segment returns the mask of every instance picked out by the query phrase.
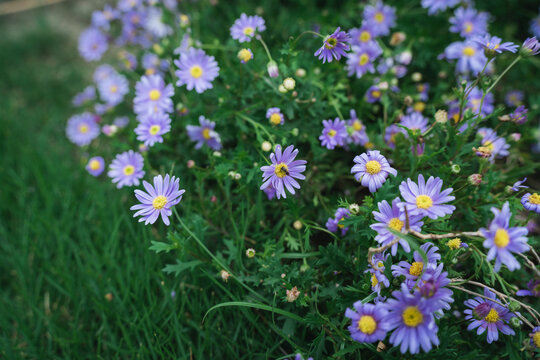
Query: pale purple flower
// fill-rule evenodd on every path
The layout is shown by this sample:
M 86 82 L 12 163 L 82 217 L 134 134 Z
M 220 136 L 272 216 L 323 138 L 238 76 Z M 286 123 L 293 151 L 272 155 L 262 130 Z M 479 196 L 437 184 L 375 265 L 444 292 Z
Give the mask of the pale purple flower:
M 85 168 L 92 175 L 96 177 L 98 176 L 104 171 L 105 167 L 105 162 L 103 158 L 99 156 L 94 157 L 90 158 Z
M 505 264 L 510 271 L 520 268 L 520 264 L 511 253 L 521 253 L 528 250 L 527 239 L 528 230 L 524 227 L 510 227 L 509 223 L 511 215 L 508 202 L 505 202 L 501 210 L 494 207 L 491 210 L 495 216 L 488 229 L 482 228 L 478 230 L 486 240 L 483 243 L 484 248 L 489 249 L 486 259 L 489 261 L 496 259 L 494 269 L 497 273 L 500 269 L 502 264 Z
M 422 0 L 420 5 L 424 8 L 428 9 L 428 13 L 429 15 L 433 15 L 452 7 L 456 6 L 460 1 L 461 0 Z
M 540 214 L 540 195 L 537 193 L 532 194 L 530 193 L 526 193 L 521 199 L 521 203 L 526 210 L 535 212 Z
M 113 121 L 113 124 L 119 128 L 125 128 L 129 123 L 129 117 L 125 116 L 118 116 L 120 117 L 116 117 Z
M 119 154 L 115 158 L 109 166 L 109 170 L 107 174 L 112 180 L 113 183 L 117 183 L 117 188 L 120 188 L 124 186 L 138 186 L 142 177 L 144 176 L 145 172 L 143 169 L 144 163 L 144 159 L 142 155 L 130 149 L 129 151 Z
M 81 114 L 72 116 L 68 121 L 66 129 L 66 134 L 69 140 L 79 146 L 84 146 L 90 144 L 92 140 L 99 136 L 100 132 L 100 128 L 96 121 L 95 115 L 86 112 Z
M 518 181 L 513 184 L 510 190 L 516 192 L 520 191 L 520 189 L 525 188 L 529 188 L 529 187 L 525 185 L 521 185 L 527 180 L 527 177 L 526 177 L 522 180 Z
M 374 73 L 375 70 L 374 65 L 374 61 L 382 54 L 382 50 L 379 45 L 375 42 L 370 42 L 360 46 L 352 46 L 352 52 L 347 54 L 347 66 L 348 76 L 353 76 L 354 74 L 357 78 L 361 78 L 364 74 L 368 73 Z
M 318 56 L 319 60 L 323 59 L 323 63 L 327 62 L 332 62 L 334 59 L 338 61 L 341 59 L 341 56 L 346 55 L 346 51 L 348 51 L 350 47 L 348 43 L 350 40 L 350 36 L 344 30 L 343 32 L 339 26 L 333 34 L 329 35 L 324 39 L 323 46 L 316 51 L 314 55 Z
M 89 101 L 95 100 L 96 96 L 96 90 L 94 86 L 91 85 L 86 87 L 83 91 L 79 93 L 73 98 L 72 103 L 75 106 L 80 106 Z
M 372 26 L 373 32 L 375 36 L 386 35 L 390 34 L 390 28 L 395 27 L 395 22 L 396 16 L 394 8 L 383 4 L 383 2 L 379 0 L 374 6 L 368 5 L 364 9 L 363 17 L 367 25 Z
M 531 279 L 527 284 L 527 290 L 518 290 L 516 293 L 517 296 L 525 296 L 540 297 L 540 279 Z
M 479 88 L 475 87 L 470 91 L 467 100 L 466 109 L 470 109 L 473 113 L 478 114 L 485 116 L 491 114 L 494 109 L 494 97 L 492 93 L 488 93 L 484 98 L 481 110 L 480 105 L 482 101 L 483 93 Z
M 266 113 L 266 117 L 272 125 L 283 125 L 284 123 L 284 117 L 280 110 L 281 109 L 277 107 L 273 107 L 268 109 Z
M 365 96 L 368 103 L 372 103 L 379 102 L 381 98 L 382 94 L 382 92 L 380 88 L 376 85 L 372 85 L 367 91 Z
M 534 36 L 540 37 L 540 14 L 533 19 L 531 21 L 530 25 L 530 29 Z M 540 348 L 540 343 L 539 346 Z
M 323 120 L 322 122 L 324 127 L 322 131 L 322 135 L 318 137 L 321 142 L 321 146 L 325 147 L 328 149 L 333 149 L 337 146 L 342 146 L 344 145 L 348 135 L 346 127 L 346 122 L 337 118 L 334 121 L 330 120 Z
M 428 128 L 428 119 L 424 117 L 421 113 L 417 112 L 411 112 L 413 113 L 403 116 L 400 123 L 403 127 L 404 126 L 413 132 L 413 133 L 420 134 L 424 133 Z M 407 136 L 409 134 L 404 134 Z
M 186 127 L 188 135 L 192 141 L 196 142 L 195 148 L 198 149 L 202 147 L 205 144 L 214 150 L 220 150 L 222 145 L 220 135 L 214 130 L 216 123 L 206 119 L 202 114 L 199 118 L 199 122 L 200 126 L 187 125 Z
M 103 65 L 98 66 L 95 70 L 93 74 L 93 80 L 96 85 L 97 85 L 106 79 L 115 74 L 117 74 L 117 71 L 111 65 L 107 64 L 103 64 Z
M 485 34 L 487 35 L 474 37 L 473 40 L 484 49 L 485 56 L 493 56 L 497 53 L 501 53 L 507 51 L 513 53 L 517 52 L 518 46 L 511 42 L 507 42 L 501 43 L 502 39 L 496 36 L 490 36 L 489 34 Z
M 500 158 L 505 157 L 509 155 L 509 151 L 510 145 L 506 143 L 506 140 L 502 137 L 497 136 L 495 130 L 487 128 L 479 128 L 477 134 L 482 137 L 481 146 L 489 149 L 490 154 L 489 158 L 490 162 L 494 162 L 496 158 Z
M 159 113 L 169 113 L 173 112 L 173 103 L 171 98 L 174 94 L 173 84 L 166 84 L 160 75 L 151 75 L 149 76 L 142 76 L 140 80 L 136 84 L 135 88 L 134 109 L 135 113 L 141 116 Z
M 98 88 L 100 95 L 101 99 L 109 105 L 116 105 L 123 101 L 125 95 L 129 92 L 129 85 L 128 81 L 125 76 L 115 73 L 109 76 L 98 84 Z
M 109 30 L 110 26 L 110 22 L 118 18 L 119 12 L 114 8 L 106 3 L 102 11 L 94 11 L 92 14 L 92 18 L 91 22 L 93 27 L 99 27 L 105 30 Z
M 349 32 L 350 39 L 351 45 L 361 46 L 362 45 L 369 42 L 375 41 L 375 36 L 372 29 L 374 27 L 367 24 L 363 24 L 361 28 L 352 28 Z
M 524 92 L 520 90 L 509 90 L 505 97 L 505 101 L 506 105 L 511 106 L 517 106 L 522 105 L 524 98 Z
M 445 49 L 444 56 L 448 59 L 457 59 L 456 68 L 456 73 L 465 74 L 470 72 L 474 75 L 478 74 L 484 67 L 487 61 L 487 59 L 482 49 L 476 42 L 468 40 L 469 41 L 455 42 L 451 44 Z
M 259 16 L 248 16 L 243 12 L 240 17 L 234 23 L 230 29 L 230 33 L 232 38 L 241 42 L 250 42 L 257 32 L 261 32 L 266 29 L 265 25 L 265 21 Z
M 160 175 L 154 177 L 153 182 L 153 186 L 149 183 L 143 180 L 143 185 L 146 191 L 135 189 L 135 196 L 140 203 L 131 207 L 130 210 L 137 210 L 133 217 L 141 216 L 139 222 L 145 221 L 145 225 L 154 223 L 160 215 L 165 225 L 170 225 L 169 217 L 173 214 L 171 208 L 181 201 L 184 190 L 179 189 L 179 179 L 174 176 L 170 177 L 167 173 L 164 178 Z
M 351 169 L 351 173 L 354 174 L 355 179 L 360 182 L 363 187 L 368 187 L 370 192 L 374 192 L 382 186 L 390 174 L 396 176 L 398 171 L 391 167 L 386 158 L 377 150 L 373 150 L 355 157 L 354 160 L 355 164 Z
M 524 124 L 527 120 L 529 118 L 527 117 L 528 109 L 524 107 L 526 106 L 520 105 L 515 110 L 515 111 L 510 114 L 509 114 L 511 121 L 512 121 L 517 124 L 520 125 Z
M 452 290 L 445 288 L 445 286 L 449 285 L 451 281 L 448 277 L 448 273 L 442 271 L 445 264 L 441 263 L 435 267 L 433 266 L 428 266 L 419 284 L 419 291 L 423 298 L 429 299 L 429 307 L 432 312 L 437 312 L 451 309 L 450 303 L 454 302 Z
M 145 146 L 151 147 L 157 142 L 162 144 L 163 140 L 162 134 L 163 135 L 169 132 L 171 128 L 171 120 L 168 114 L 164 113 L 153 113 L 153 114 L 144 116 L 140 121 L 138 126 L 136 127 L 134 131 L 137 136 L 137 140 L 143 142 Z
M 428 241 L 419 248 L 425 252 L 428 261 L 427 265 L 418 251 L 414 251 L 413 256 L 414 261 L 412 264 L 405 261 L 401 261 L 396 265 L 392 265 L 392 275 L 396 277 L 401 276 L 405 276 L 405 283 L 410 290 L 415 286 L 417 279 L 421 276 L 423 272 L 426 272 L 428 268 L 435 269 L 437 266 L 437 262 L 441 259 L 441 255 L 438 252 L 439 248 Z M 421 280 L 424 280 L 423 275 Z
M 454 16 L 449 19 L 451 25 L 450 32 L 459 33 L 462 37 L 467 38 L 478 35 L 484 35 L 487 31 L 487 23 L 489 19 L 489 14 L 484 12 L 479 12 L 472 8 L 459 8 L 454 12 Z
M 520 50 L 520 54 L 523 56 L 532 56 L 536 55 L 540 53 L 540 44 L 536 38 L 537 37 L 533 37 L 531 38 L 527 38 L 522 45 L 522 46 Z
M 262 190 L 266 189 L 268 186 L 272 186 L 276 191 L 277 198 L 280 199 L 281 197 L 286 198 L 285 187 L 291 194 L 295 194 L 294 188 L 300 189 L 300 185 L 295 179 L 305 180 L 305 177 L 302 173 L 306 170 L 306 160 L 295 160 L 299 150 L 296 150 L 292 144 L 282 152 L 281 145 L 277 145 L 274 153 L 271 153 L 270 158 L 272 164 L 269 166 L 262 166 L 260 171 L 263 171 L 263 183 L 260 188 Z
M 418 174 L 418 184 L 414 182 L 409 178 L 401 183 L 399 187 L 401 195 L 405 201 L 398 204 L 399 208 L 406 208 L 409 215 L 418 215 L 427 216 L 432 219 L 452 214 L 456 206 L 444 204 L 455 199 L 455 197 L 449 195 L 453 189 L 449 188 L 441 191 L 443 182 L 439 177 L 430 176 L 426 183 L 422 174 Z
M 388 126 L 385 131 L 384 138 L 385 143 L 392 149 L 396 148 L 395 147 L 395 143 L 396 143 L 395 139 L 398 134 L 404 134 L 404 129 L 401 128 L 395 124 L 391 124 L 393 125 Z
M 348 143 L 361 144 L 359 145 L 365 146 L 368 141 L 369 143 L 369 138 L 366 132 L 366 128 L 362 122 L 358 118 L 356 114 L 355 110 L 350 110 L 350 117 L 352 118 L 347 121 L 347 131 L 349 136 L 347 140 Z
M 347 232 L 349 228 L 344 226 L 344 225 L 339 223 L 350 216 L 350 211 L 346 208 L 338 208 L 335 213 L 333 218 L 329 218 L 326 224 L 326 228 L 330 231 L 333 232 L 337 232 L 339 228 L 341 231 L 342 236 L 344 236 Z
M 388 279 L 384 274 L 385 268 L 385 264 L 390 256 L 391 255 L 383 253 L 377 253 L 373 255 L 372 260 L 376 268 L 369 266 L 367 270 L 363 271 L 371 274 L 371 289 L 379 295 L 375 300 L 376 302 L 385 300 L 385 297 L 381 296 L 380 293 L 383 287 L 388 288 L 390 287 L 390 283 Z
M 384 307 L 367 303 L 363 305 L 362 301 L 358 301 L 353 304 L 354 310 L 347 308 L 345 314 L 345 316 L 352 320 L 352 324 L 348 328 L 352 339 L 361 343 L 370 343 L 384 340 L 387 333 L 390 329 L 389 325 L 386 319 L 388 315 L 388 310 Z
M 201 93 L 213 87 L 211 82 L 219 75 L 219 67 L 213 56 L 209 56 L 201 49 L 191 48 L 185 52 L 181 53 L 179 60 L 175 60 L 174 63 L 179 69 L 174 72 L 178 78 L 176 85 L 179 86 L 186 85 L 187 90 L 195 89 L 197 93 Z
M 101 59 L 101 58 L 108 48 L 108 43 L 106 35 L 102 33 L 99 29 L 90 27 L 83 31 L 80 35 L 78 41 L 78 49 L 81 56 L 87 61 L 96 61 Z

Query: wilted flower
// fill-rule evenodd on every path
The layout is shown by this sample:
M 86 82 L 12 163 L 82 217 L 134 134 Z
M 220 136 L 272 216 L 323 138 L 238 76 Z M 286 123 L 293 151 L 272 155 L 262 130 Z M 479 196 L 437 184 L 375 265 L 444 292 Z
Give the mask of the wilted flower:
M 476 186 L 479 186 L 482 182 L 482 175 L 480 174 L 473 174 L 469 176 L 468 179 L 469 184 Z
M 295 285 L 293 288 L 289 290 L 287 288 L 286 293 L 286 297 L 288 302 L 294 302 L 299 297 L 300 293 Z

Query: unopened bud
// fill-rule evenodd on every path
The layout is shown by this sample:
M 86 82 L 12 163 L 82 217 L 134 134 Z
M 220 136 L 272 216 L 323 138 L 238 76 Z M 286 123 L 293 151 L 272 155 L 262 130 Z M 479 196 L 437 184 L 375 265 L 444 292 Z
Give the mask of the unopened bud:
M 295 75 L 298 77 L 302 77 L 306 76 L 306 70 L 302 68 L 300 68 L 296 70 Z
M 390 44 L 392 46 L 396 46 L 402 43 L 406 40 L 406 36 L 405 33 L 401 32 L 396 32 L 391 35 Z
M 358 204 L 354 203 L 349 205 L 349 208 L 348 208 L 351 214 L 356 215 L 360 212 L 360 206 Z
M 413 81 L 418 82 L 422 80 L 422 74 L 418 72 L 416 72 L 412 74 L 411 77 Z
M 443 110 L 438 110 L 435 115 L 435 119 L 437 123 L 445 124 L 448 120 L 448 116 L 447 111 Z
M 293 223 L 293 227 L 297 230 L 301 230 L 303 226 L 302 222 L 299 220 L 297 220 Z
M 287 90 L 293 90 L 295 87 L 296 82 L 295 81 L 293 78 L 289 77 L 285 79 L 284 78 L 283 85 Z
M 283 86 L 285 85 L 281 84 L 278 87 L 278 91 L 281 93 L 286 93 L 288 90 Z
M 411 96 L 406 96 L 404 99 L 404 104 L 407 106 L 411 106 L 413 102 L 413 100 Z
M 268 141 L 264 141 L 261 145 L 262 150 L 266 152 L 270 151 L 272 148 L 272 146 L 270 142 Z
M 230 277 L 230 275 L 227 271 L 223 270 L 221 270 L 220 275 L 223 281 L 226 282 L 227 282 L 229 277 Z
M 469 184 L 473 185 L 474 186 L 479 186 L 482 182 L 482 175 L 480 174 L 473 174 L 469 176 L 468 179 Z
M 275 78 L 275 77 L 279 76 L 279 70 L 276 62 L 272 60 L 272 61 L 269 62 L 267 66 L 268 73 L 271 78 Z
M 253 248 L 248 248 L 246 251 L 246 256 L 249 258 L 253 258 L 255 256 L 256 252 Z

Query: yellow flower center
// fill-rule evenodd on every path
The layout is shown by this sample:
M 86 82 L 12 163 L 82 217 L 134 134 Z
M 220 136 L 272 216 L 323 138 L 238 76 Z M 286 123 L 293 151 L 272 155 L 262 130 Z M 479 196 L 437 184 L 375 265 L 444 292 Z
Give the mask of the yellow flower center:
M 100 167 L 100 162 L 97 160 L 91 160 L 89 164 L 89 168 L 94 171 L 99 169 Z
M 419 325 L 423 322 L 423 316 L 416 306 L 409 306 L 403 311 L 402 316 L 403 321 L 405 325 L 411 327 L 415 327 Z
M 335 136 L 337 132 L 335 130 L 331 129 L 328 133 L 328 134 L 330 137 L 334 137 Z
M 150 100 L 155 101 L 161 98 L 161 92 L 159 90 L 155 89 L 150 91 L 149 96 Z
M 396 231 L 401 231 L 404 225 L 404 222 L 397 218 L 393 218 L 389 221 L 388 226 L 388 227 Z
M 252 27 L 245 27 L 243 31 L 244 35 L 248 36 L 252 36 L 254 33 L 255 29 Z
M 167 203 L 167 199 L 165 196 L 161 195 L 160 195 L 153 199 L 152 206 L 155 208 L 153 209 L 159 210 L 163 208 Z
M 504 248 L 508 245 L 510 240 L 508 232 L 504 229 L 500 228 L 496 231 L 494 238 L 494 242 L 496 246 L 500 248 Z
M 329 37 L 325 42 L 325 46 L 327 49 L 331 49 L 335 47 L 337 44 L 337 39 L 332 37 Z
M 155 72 L 155 69 L 151 68 L 149 68 L 145 70 L 145 74 L 147 75 L 151 75 L 155 74 L 156 70 Z
M 275 113 L 271 115 L 269 121 L 270 119 L 270 123 L 272 123 L 274 125 L 279 125 L 281 122 L 281 116 L 277 113 Z
M 149 130 L 149 133 L 152 135 L 156 135 L 161 129 L 160 125 L 152 125 Z
M 368 315 L 363 315 L 358 322 L 358 329 L 362 332 L 369 335 L 376 331 L 376 327 L 377 329 L 377 324 L 375 320 L 372 316 Z
M 450 248 L 450 249 L 455 250 L 459 248 L 461 244 L 461 240 L 458 238 L 456 238 L 449 240 L 446 245 Z
M 535 193 L 531 195 L 530 195 L 528 199 L 531 204 L 538 205 L 540 204 L 540 195 L 537 194 L 539 193 Z
M 362 128 L 363 127 L 361 122 L 357 120 L 356 119 L 353 123 L 353 129 L 356 131 L 360 131 Z
M 371 279 L 372 288 L 373 287 L 375 287 L 379 282 L 376 276 L 374 275 L 376 274 L 372 274 Z
M 124 167 L 123 171 L 124 175 L 132 175 L 135 171 L 135 167 L 132 165 L 128 165 Z
M 418 102 L 414 104 L 413 109 L 418 112 L 422 112 L 424 111 L 426 106 L 424 102 Z
M 85 124 L 83 124 L 79 126 L 79 132 L 85 134 L 83 133 L 87 133 L 89 131 L 89 127 Z
M 373 175 L 379 173 L 381 170 L 381 165 L 378 161 L 374 160 L 373 160 L 366 162 L 366 170 L 369 174 Z
M 280 178 L 282 178 L 289 174 L 288 167 L 285 163 L 280 163 L 275 166 L 275 170 L 274 171 L 276 175 Z
M 250 61 L 252 57 L 252 53 L 247 49 L 243 49 L 239 51 L 238 55 L 237 55 L 239 59 L 245 62 Z
M 210 134 L 210 130 L 208 128 L 204 128 L 202 132 L 202 134 L 203 138 L 207 140 L 211 138 Z
M 201 67 L 197 65 L 191 66 L 190 73 L 192 77 L 197 79 L 201 77 L 203 73 L 203 71 Z
M 362 42 L 367 42 L 371 40 L 371 35 L 368 31 L 364 31 L 360 33 L 359 40 Z
M 374 17 L 377 22 L 381 23 L 384 19 L 384 14 L 380 12 L 377 12 Z
M 537 348 L 540 348 L 540 331 L 538 331 L 534 333 L 532 337 L 533 342 Z
M 498 321 L 499 319 L 499 315 L 497 311 L 495 309 L 491 308 L 488 314 L 485 318 L 485 322 L 486 321 L 490 323 L 494 323 Z
M 409 274 L 414 276 L 418 276 L 422 273 L 423 267 L 423 263 L 421 262 L 413 262 L 409 270 Z
M 364 146 L 365 148 L 370 149 L 374 147 L 374 143 L 370 142 L 367 142 Z
M 464 29 L 466 33 L 470 33 L 473 29 L 473 24 L 470 22 L 466 22 L 465 25 L 465 29 Z
M 112 85 L 110 88 L 110 92 L 115 93 L 118 91 L 118 87 L 116 85 Z
M 367 64 L 369 60 L 369 56 L 365 53 L 361 55 L 359 59 L 359 65 L 362 66 Z
M 338 227 L 341 229 L 345 228 L 344 227 L 344 225 L 342 224 L 338 224 Z M 339 221 L 340 222 L 344 220 L 346 218 L 342 217 Z
M 378 268 L 379 266 L 379 268 L 384 266 L 383 262 L 381 261 L 380 261 L 376 264 Z
M 470 46 L 466 46 L 465 48 L 464 46 L 462 53 L 464 54 L 462 55 L 468 56 L 470 57 L 474 55 L 476 51 L 475 50 L 474 48 Z
M 433 204 L 433 202 L 431 198 L 429 196 L 425 195 L 420 195 L 416 197 L 416 201 L 417 207 L 422 209 L 426 209 L 430 208 Z
M 373 96 L 371 97 L 377 98 L 381 97 L 381 92 L 378 90 L 374 90 L 375 91 L 372 91 L 371 95 Z

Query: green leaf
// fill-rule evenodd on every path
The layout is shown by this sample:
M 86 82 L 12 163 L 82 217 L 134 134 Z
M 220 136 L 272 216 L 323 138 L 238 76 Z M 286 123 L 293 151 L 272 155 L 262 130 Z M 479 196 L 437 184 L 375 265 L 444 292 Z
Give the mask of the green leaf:
M 281 309 L 262 304 L 257 303 L 241 302 L 227 302 L 218 304 L 210 308 L 206 313 L 203 318 L 203 324 L 207 315 L 214 310 L 218 309 L 218 308 L 235 306 L 253 308 L 283 315 L 289 318 L 303 323 L 305 320 L 301 317 L 297 315 Z
M 176 249 L 176 247 L 174 244 L 170 244 L 156 241 L 151 241 L 152 245 L 149 248 L 149 249 L 154 251 L 157 253 L 163 252 L 164 251 L 168 253 L 169 252 L 172 250 Z
M 166 265 L 163 271 L 170 274 L 171 273 L 175 273 L 175 276 L 177 276 L 182 272 L 186 270 L 191 270 L 204 262 L 197 260 L 195 260 L 187 262 L 182 262 L 179 260 L 177 260 L 177 264 L 170 264 Z

